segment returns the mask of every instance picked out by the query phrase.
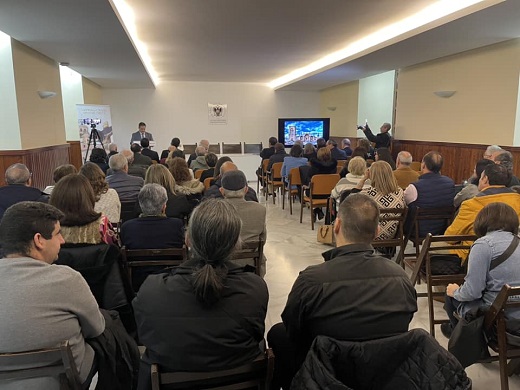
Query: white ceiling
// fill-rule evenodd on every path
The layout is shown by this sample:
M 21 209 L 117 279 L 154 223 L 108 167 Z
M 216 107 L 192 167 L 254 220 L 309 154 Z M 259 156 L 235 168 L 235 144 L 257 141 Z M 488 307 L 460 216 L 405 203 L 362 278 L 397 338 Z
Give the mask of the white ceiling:
M 161 80 L 265 83 L 316 60 L 324 55 L 342 48 L 365 35 L 422 9 L 435 0 L 265 0 L 220 0 L 211 2 L 199 0 L 126 0 L 136 14 L 136 26 L 140 40 L 146 43 L 153 65 Z M 55 60 L 69 62 L 70 67 L 105 88 L 153 88 L 153 83 L 108 0 L 0 0 L 0 30 Z M 371 75 L 514 38 L 520 37 L 520 0 L 508 0 L 380 49 L 354 60 L 294 83 L 283 88 L 294 90 L 318 90 Z

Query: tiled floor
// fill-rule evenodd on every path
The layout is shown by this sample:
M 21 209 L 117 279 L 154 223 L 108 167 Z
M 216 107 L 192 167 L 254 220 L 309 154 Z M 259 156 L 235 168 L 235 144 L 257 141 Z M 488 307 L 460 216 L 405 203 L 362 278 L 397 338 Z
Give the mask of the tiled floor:
M 265 248 L 267 263 L 265 279 L 269 289 L 270 296 L 266 324 L 266 332 L 273 325 L 281 321 L 280 316 L 293 283 L 299 272 L 308 266 L 322 262 L 321 253 L 331 248 L 316 242 L 316 230 L 312 231 L 310 227 L 310 213 L 309 209 L 304 209 L 303 224 L 299 224 L 299 203 L 295 204 L 292 217 L 289 212 L 288 204 L 283 211 L 278 197 L 274 206 L 271 197 L 266 201 L 262 196 L 259 201 L 267 207 L 267 242 Z M 478 390 L 500 389 L 498 363 L 490 363 L 488 364 L 475 364 L 467 368 L 466 372 L 473 382 L 473 389 Z M 419 308 L 411 323 L 410 328 L 422 328 L 429 331 L 429 318 L 426 298 L 419 298 L 418 302 Z M 520 376 L 509 378 L 510 389 L 520 389 Z M 447 341 L 437 326 L 436 333 L 436 338 L 443 347 L 447 348 Z M 441 303 L 435 303 L 436 316 L 441 319 L 444 312 Z

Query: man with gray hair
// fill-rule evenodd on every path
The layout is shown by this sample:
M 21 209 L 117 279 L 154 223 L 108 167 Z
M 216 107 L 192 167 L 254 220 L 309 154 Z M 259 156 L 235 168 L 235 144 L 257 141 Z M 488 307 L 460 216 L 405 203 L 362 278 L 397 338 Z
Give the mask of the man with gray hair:
M 136 201 L 140 190 L 144 184 L 144 180 L 139 177 L 128 175 L 128 161 L 124 154 L 124 149 L 121 153 L 112 156 L 109 161 L 109 165 L 112 172 L 106 179 L 109 185 L 109 187 L 115 189 L 119 196 L 120 202 L 129 202 Z
M 232 170 L 224 173 L 222 176 L 220 191 L 223 196 L 228 202 L 232 204 L 237 211 L 242 221 L 242 225 L 240 235 L 240 239 L 244 242 L 256 242 L 260 239 L 266 241 L 266 208 L 258 203 L 246 201 L 245 196 L 248 191 L 247 179 L 244 173 L 238 170 Z M 261 262 L 261 275 L 265 275 L 265 256 Z
M 195 171 L 200 169 L 205 170 L 209 168 L 206 162 L 205 157 L 207 150 L 204 146 L 198 146 L 195 151 L 196 157 L 194 161 L 193 159 L 189 167 L 195 172 Z
M 496 163 L 494 164 L 499 164 L 505 166 L 511 176 L 511 179 L 507 186 L 510 187 L 520 185 L 520 180 L 514 175 L 513 168 L 513 156 L 511 152 L 502 149 L 497 151 L 493 152 L 491 159 Z
M 28 168 L 23 164 L 19 163 L 15 163 L 7 168 L 5 172 L 5 180 L 7 186 L 0 187 L 0 220 L 7 209 L 7 208 L 16 203 L 24 201 L 33 201 L 48 202 L 48 196 L 38 189 L 31 186 L 32 182 L 32 175 Z
M 203 147 L 205 150 L 204 154 L 205 152 L 206 154 L 209 150 L 209 148 L 210 144 L 208 140 L 204 139 L 202 139 L 199 143 L 198 147 Z M 196 151 L 190 155 L 187 163 L 188 167 L 192 167 L 191 166 L 192 161 L 196 159 L 197 157 Z
M 151 183 L 143 186 L 138 195 L 138 199 L 141 210 L 139 218 L 131 219 L 123 223 L 120 234 L 122 243 L 127 249 L 154 249 L 181 248 L 184 243 L 184 223 L 181 219 L 175 218 L 168 218 L 165 213 L 168 198 L 166 190 L 163 186 L 155 183 Z M 146 267 L 145 269 L 137 271 L 133 273 L 133 286 L 137 289 L 142 283 L 148 274 L 158 271 L 157 267 Z
M 110 143 L 108 146 L 109 153 L 108 154 L 108 158 L 109 158 L 113 155 L 118 153 L 118 148 L 117 144 L 113 143 Z
M 483 158 L 486 159 L 492 160 L 492 157 L 495 152 L 503 151 L 503 150 L 500 146 L 496 145 L 491 145 L 487 147 L 486 150 L 483 155 Z
M 345 152 L 337 147 L 337 143 L 335 140 L 329 139 L 326 144 L 331 153 L 331 157 L 337 160 L 346 160 L 347 156 Z
M 346 138 L 342 140 L 341 150 L 342 149 L 345 153 L 347 157 L 349 157 L 351 156 L 353 151 L 351 148 L 351 143 L 350 139 Z
M 420 175 L 418 171 L 413 170 L 410 166 L 413 160 L 412 155 L 406 151 L 402 151 L 398 153 L 396 161 L 396 170 L 392 171 L 397 181 L 400 188 L 405 189 L 412 183 L 418 180 Z
M 122 150 L 120 154 L 122 154 L 127 159 L 128 165 L 128 174 L 132 176 L 136 176 L 141 178 L 144 179 L 146 174 L 146 168 L 142 166 L 134 164 L 134 154 L 131 150 L 125 149 L 123 150 Z M 107 174 L 107 176 L 114 174 L 112 169 L 108 169 Z
M 358 127 L 363 131 L 368 140 L 375 143 L 375 149 L 383 147 L 389 148 L 391 143 L 391 137 L 389 133 L 392 124 L 384 122 L 380 128 L 380 133 L 376 135 L 373 134 L 367 123 L 363 126 Z

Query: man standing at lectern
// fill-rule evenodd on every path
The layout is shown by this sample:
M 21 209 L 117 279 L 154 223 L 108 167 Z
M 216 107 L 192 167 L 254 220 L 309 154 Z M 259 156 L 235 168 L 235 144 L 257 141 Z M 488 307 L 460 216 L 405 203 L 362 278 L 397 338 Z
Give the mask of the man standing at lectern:
M 146 132 L 146 125 L 144 122 L 140 122 L 138 126 L 139 130 L 137 132 L 133 133 L 131 137 L 130 144 L 136 142 L 140 144 L 140 142 L 142 138 L 146 138 L 150 141 L 154 141 L 152 133 Z

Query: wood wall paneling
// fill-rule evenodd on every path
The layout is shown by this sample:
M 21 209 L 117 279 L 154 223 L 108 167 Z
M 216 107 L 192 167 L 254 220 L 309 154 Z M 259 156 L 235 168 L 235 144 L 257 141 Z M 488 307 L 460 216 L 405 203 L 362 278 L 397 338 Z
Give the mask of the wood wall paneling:
M 67 141 L 70 147 L 69 148 L 69 158 L 70 164 L 74 165 L 78 170 L 80 169 L 83 164 L 82 156 L 81 151 L 81 145 L 80 141 Z

